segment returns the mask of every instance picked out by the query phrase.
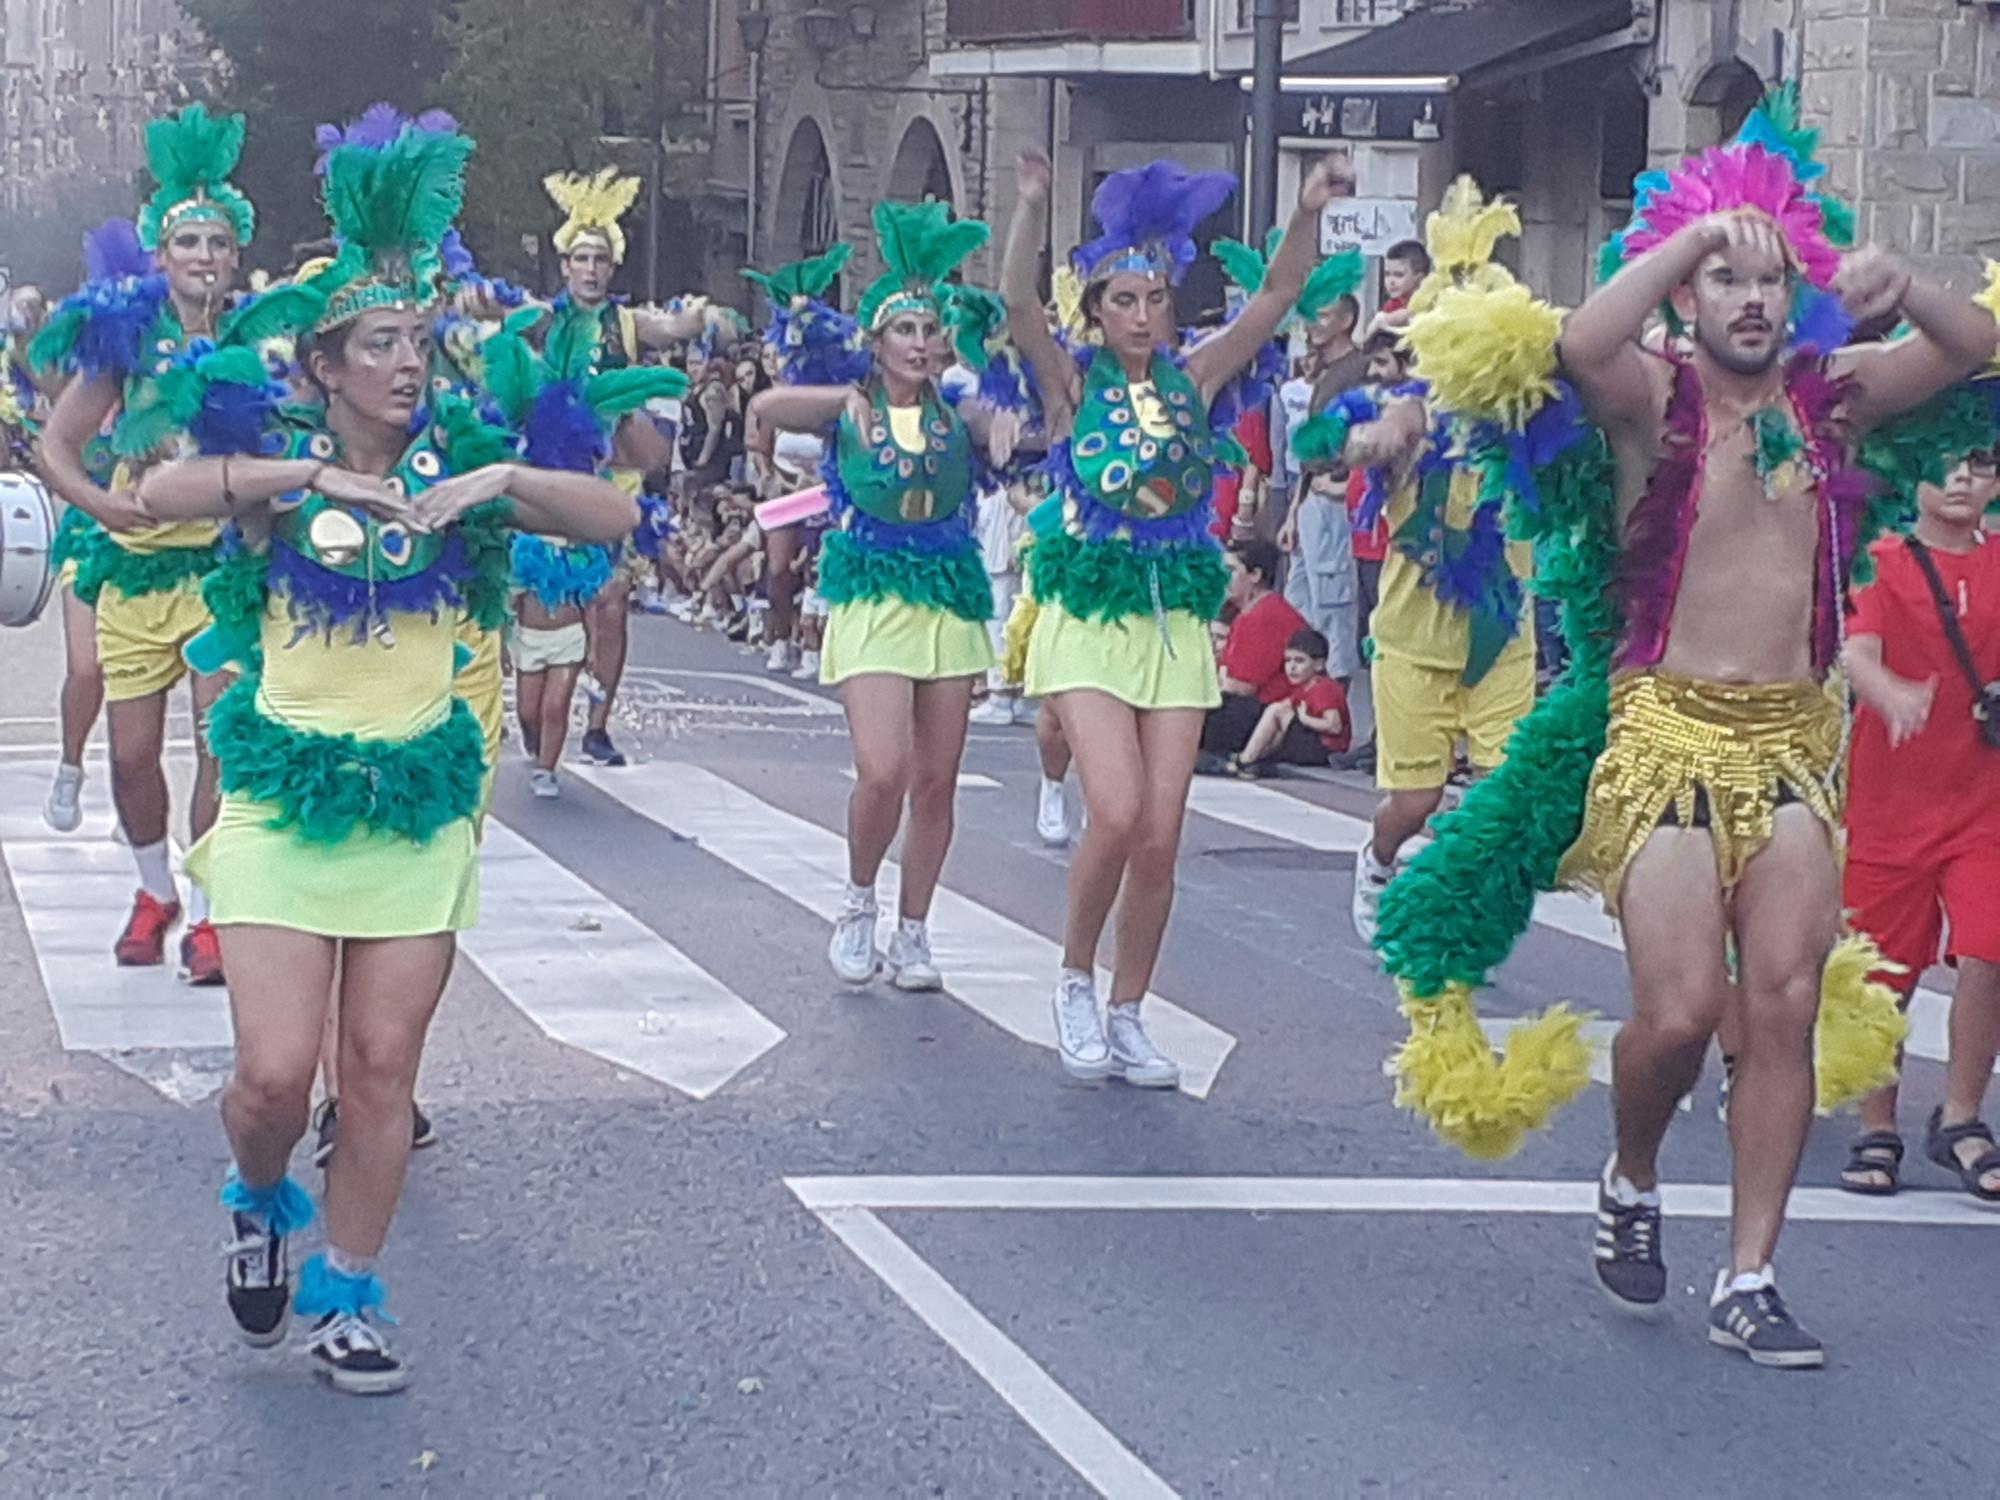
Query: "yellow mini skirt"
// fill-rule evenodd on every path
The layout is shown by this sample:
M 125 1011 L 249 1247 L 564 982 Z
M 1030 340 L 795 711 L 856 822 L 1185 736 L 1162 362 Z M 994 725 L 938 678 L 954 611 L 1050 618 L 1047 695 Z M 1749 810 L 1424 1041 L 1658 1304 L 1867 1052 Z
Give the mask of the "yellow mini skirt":
M 1026 690 L 1031 697 L 1046 697 L 1068 691 L 1091 690 L 1106 693 L 1139 710 L 1214 708 L 1221 700 L 1219 676 L 1207 622 L 1191 612 L 1175 609 L 1164 614 L 1165 630 L 1153 616 L 1137 616 L 1108 621 L 1083 620 L 1057 603 L 1043 603 L 1036 611 L 1027 649 Z
M 931 607 L 915 605 L 896 597 L 836 603 L 829 611 L 821 652 L 821 683 L 832 686 L 854 676 L 874 674 L 895 676 L 917 681 L 930 681 L 982 675 L 996 664 L 996 655 L 985 623 Z

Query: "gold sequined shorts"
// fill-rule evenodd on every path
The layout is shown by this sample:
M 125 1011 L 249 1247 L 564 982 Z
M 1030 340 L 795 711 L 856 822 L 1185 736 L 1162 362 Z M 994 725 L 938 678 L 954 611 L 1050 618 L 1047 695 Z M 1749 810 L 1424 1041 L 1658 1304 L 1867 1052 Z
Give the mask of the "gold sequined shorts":
M 1722 890 L 1733 891 L 1750 861 L 1771 838 L 1776 807 L 1793 800 L 1809 808 L 1839 841 L 1842 789 L 1836 774 L 1844 711 L 1834 689 L 1814 682 L 1733 686 L 1651 669 L 1614 678 L 1606 748 L 1592 773 L 1582 833 L 1563 859 L 1557 878 L 1561 884 L 1601 894 L 1607 910 L 1615 915 L 1625 871 L 1659 826 L 1705 827 L 1711 835 Z

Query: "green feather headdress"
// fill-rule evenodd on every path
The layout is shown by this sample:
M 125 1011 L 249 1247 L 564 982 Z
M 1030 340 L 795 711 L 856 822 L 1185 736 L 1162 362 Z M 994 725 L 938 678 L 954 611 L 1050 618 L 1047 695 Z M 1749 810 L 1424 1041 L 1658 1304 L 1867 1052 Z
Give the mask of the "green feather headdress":
M 990 236 L 989 226 L 979 220 L 955 220 L 948 204 L 936 201 L 912 204 L 887 201 L 876 204 L 873 219 L 886 272 L 865 291 L 857 309 L 857 320 L 865 332 L 875 334 L 888 320 L 904 312 L 920 308 L 942 317 L 943 281 L 961 262 L 983 246 Z
M 327 157 L 323 191 L 326 209 L 341 248 L 332 265 L 312 280 L 328 304 L 314 331 L 323 333 L 373 308 L 404 305 L 427 307 L 436 301 L 443 270 L 440 243 L 461 208 L 465 189 L 464 172 L 475 143 L 463 135 L 406 126 L 392 143 L 379 148 L 353 144 L 338 146 Z
M 1352 246 L 1324 260 L 1309 274 L 1294 310 L 1299 319 L 1309 322 L 1344 296 L 1355 293 L 1365 278 L 1365 266 L 1361 250 Z M 1283 226 L 1276 226 L 1269 232 L 1263 252 L 1233 238 L 1216 241 L 1210 249 L 1230 280 L 1251 297 L 1260 292 L 1285 231 Z
M 238 164 L 245 137 L 245 122 L 241 114 L 212 115 L 198 102 L 173 115 L 150 122 L 145 133 L 149 165 L 158 186 L 142 210 L 137 225 L 142 248 L 155 251 L 177 225 L 196 220 L 214 220 L 229 224 L 240 247 L 247 246 L 254 235 L 255 215 L 251 203 L 227 180 Z
M 762 291 L 774 309 L 796 309 L 801 300 L 820 300 L 832 288 L 851 257 L 852 246 L 840 242 L 819 256 L 790 263 L 768 273 L 747 267 L 740 274 Z

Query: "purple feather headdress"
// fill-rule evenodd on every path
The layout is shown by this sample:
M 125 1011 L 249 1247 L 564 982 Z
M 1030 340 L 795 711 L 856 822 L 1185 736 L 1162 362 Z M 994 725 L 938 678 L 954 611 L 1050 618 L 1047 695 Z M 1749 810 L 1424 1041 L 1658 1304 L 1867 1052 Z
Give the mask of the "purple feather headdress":
M 111 218 L 97 228 L 85 233 L 83 244 L 87 281 L 113 281 L 149 276 L 155 269 L 154 259 L 141 245 L 135 223 L 127 218 Z
M 1177 285 L 1197 257 L 1194 230 L 1233 196 L 1238 186 L 1235 175 L 1225 172 L 1191 172 L 1174 161 L 1161 159 L 1146 166 L 1115 172 L 1098 187 L 1091 209 L 1101 232 L 1099 237 L 1077 248 L 1072 264 L 1087 284 L 1120 268 L 1164 275 Z
M 405 116 L 393 105 L 385 101 L 370 105 L 359 117 L 344 128 L 338 125 L 322 124 L 315 130 L 315 141 L 319 154 L 315 169 L 316 175 L 324 176 L 328 157 L 333 150 L 344 145 L 379 150 L 392 144 L 406 126 L 437 134 L 455 134 L 459 125 L 452 115 L 441 109 L 427 110 L 413 119 Z

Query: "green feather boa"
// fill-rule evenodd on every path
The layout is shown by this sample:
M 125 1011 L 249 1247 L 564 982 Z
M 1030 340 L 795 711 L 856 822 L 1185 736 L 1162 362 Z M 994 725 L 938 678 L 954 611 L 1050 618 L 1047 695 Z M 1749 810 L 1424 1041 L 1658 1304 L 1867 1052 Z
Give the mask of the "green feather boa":
M 1950 471 L 1966 454 L 1991 449 L 1999 440 L 1993 404 L 1977 385 L 1965 383 L 1948 388 L 1923 405 L 1878 426 L 1861 441 L 1856 462 L 1881 482 L 1863 517 L 1855 571 L 1857 582 L 1872 582 L 1872 560 L 1866 545 L 1871 538 L 1912 525 L 1917 513 L 1917 491 L 1920 484 L 1943 485 Z
M 80 601 L 95 609 L 104 587 L 112 586 L 129 599 L 171 591 L 191 580 L 201 579 L 216 566 L 216 553 L 213 547 L 174 548 L 152 553 L 136 553 L 114 542 L 108 533 L 103 533 L 79 545 L 76 556 L 77 570 L 74 591 Z
M 1058 604 L 1078 619 L 1109 621 L 1154 615 L 1156 581 L 1160 608 L 1185 611 L 1207 621 L 1219 616 L 1228 586 L 1227 566 L 1219 549 L 1208 546 L 1184 546 L 1145 555 L 1121 538 L 1090 542 L 1060 530 L 1038 538 L 1030 555 L 1029 569 L 1035 596 L 1043 604 Z
M 829 532 L 822 545 L 819 591 L 832 605 L 894 597 L 919 607 L 934 608 L 968 620 L 984 622 L 992 618 L 994 607 L 991 582 L 978 551 L 969 547 L 938 553 L 868 548 L 843 532 Z
M 332 845 L 359 831 L 386 834 L 424 843 L 445 827 L 479 811 L 485 773 L 483 732 L 469 704 L 455 696 L 448 717 L 434 728 L 405 742 L 385 742 L 291 729 L 265 716 L 257 707 L 258 678 L 254 672 L 243 675 L 209 710 L 207 740 L 217 761 L 223 791 L 275 807 L 271 828 L 292 830 L 307 843 Z

